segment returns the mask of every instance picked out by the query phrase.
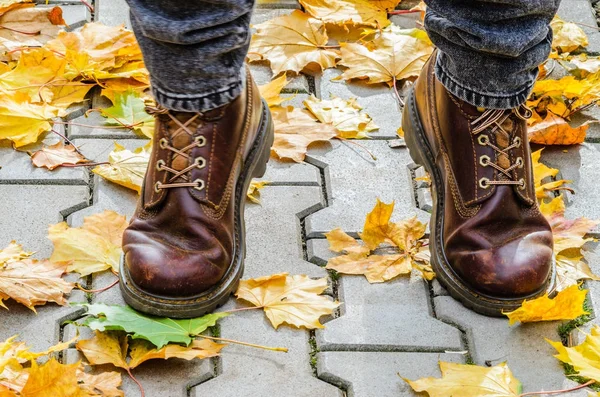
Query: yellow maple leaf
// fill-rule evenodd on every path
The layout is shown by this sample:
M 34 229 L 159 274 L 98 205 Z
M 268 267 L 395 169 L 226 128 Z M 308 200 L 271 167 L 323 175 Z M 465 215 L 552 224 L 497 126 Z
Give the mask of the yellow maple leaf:
M 545 145 L 572 145 L 584 142 L 589 125 L 589 121 L 577 127 L 571 127 L 565 119 L 548 112 L 545 118 L 541 121 L 528 126 L 528 137 L 530 142 Z
M 569 189 L 563 186 L 571 181 L 566 180 L 559 180 L 548 182 L 543 182 L 544 179 L 554 177 L 558 174 L 559 170 L 554 168 L 551 168 L 540 162 L 541 153 L 543 149 L 539 149 L 531 154 L 533 171 L 536 196 L 539 199 L 547 198 L 549 194 L 555 191 L 563 189 Z
M 35 312 L 34 306 L 42 305 L 48 302 L 54 302 L 60 305 L 67 305 L 64 295 L 69 293 L 74 288 L 74 284 L 64 280 L 60 277 L 66 272 L 66 265 L 51 262 L 46 260 L 40 261 L 29 259 L 23 259 L 6 263 L 0 268 L 0 306 L 4 306 L 2 301 L 10 298 L 24 305 Z
M 30 7 L 28 3 L 26 7 L 18 7 L 4 13 L 0 13 L 1 23 L 3 29 L 0 29 L 0 38 L 9 43 L 9 47 L 13 49 L 18 46 L 25 47 L 39 47 L 48 41 L 56 37 L 62 29 L 59 25 L 65 24 L 62 18 L 62 9 L 59 7 L 50 8 L 40 7 Z
M 148 164 L 150 157 L 151 143 L 136 149 L 133 152 L 115 142 L 115 149 L 109 154 L 108 159 L 109 164 L 105 165 L 100 165 L 94 168 L 92 172 L 110 181 L 136 191 L 140 193 L 143 180 Z
M 24 251 L 21 244 L 17 244 L 15 241 L 11 241 L 7 247 L 0 250 L 0 266 L 10 262 L 16 261 L 30 257 L 34 252 L 30 252 Z
M 284 98 L 280 96 L 282 89 L 289 83 L 285 74 L 282 75 L 274 79 L 268 83 L 258 87 L 261 96 L 267 103 L 269 107 L 278 106 L 283 102 L 288 100 L 291 98 Z
M 392 1 L 347 0 L 300 0 L 301 4 L 308 13 L 317 18 L 327 23 L 339 24 L 343 25 L 347 24 L 368 26 L 376 28 L 389 26 L 390 22 L 387 17 L 387 11 L 395 8 L 400 0 Z
M 326 278 L 314 280 L 304 275 L 296 275 L 290 276 L 287 272 L 263 277 L 245 280 L 241 280 L 238 289 L 235 294 L 237 298 L 247 301 L 256 306 L 263 308 L 267 317 L 275 328 L 284 323 L 298 328 L 303 327 L 310 329 L 321 328 L 325 327 L 318 321 L 321 316 L 330 314 L 339 306 L 339 302 L 335 302 L 327 297 L 320 295 L 327 287 L 327 282 Z
M 600 381 L 600 327 L 594 324 L 589 335 L 588 333 L 583 343 L 573 347 L 564 347 L 560 341 L 552 341 L 545 339 L 559 352 L 554 357 L 563 362 L 571 365 L 580 376 L 598 381 Z
M 247 199 L 256 204 L 260 204 L 260 190 L 262 189 L 270 183 L 269 181 L 253 181 L 255 180 L 251 181 L 251 182 L 247 192 Z
M 21 397 L 87 397 L 90 395 L 82 389 L 78 383 L 76 372 L 80 364 L 78 363 L 67 365 L 61 364 L 53 358 L 39 367 L 34 360 L 31 367 L 28 371 L 29 375 L 26 383 L 20 393 Z
M 523 323 L 532 322 L 562 320 L 571 320 L 588 313 L 584 310 L 583 305 L 588 291 L 579 289 L 579 285 L 572 285 L 561 291 L 551 300 L 547 294 L 541 297 L 531 300 L 527 300 L 517 309 L 511 312 L 502 313 L 509 318 L 509 325 L 519 322 Z
M 274 143 L 272 147 L 272 153 L 281 159 L 290 159 L 299 163 L 304 160 L 309 145 L 315 142 L 322 141 L 327 141 L 337 136 L 338 132 L 332 125 L 320 123 L 308 110 L 290 107 L 283 108 L 279 107 L 271 109 L 275 130 L 275 136 Z
M 178 358 L 187 360 L 208 358 L 218 356 L 221 349 L 226 345 L 216 343 L 206 339 L 195 339 L 188 347 L 176 344 L 168 344 L 159 349 L 145 340 L 135 339 L 129 342 L 127 334 L 120 332 L 104 332 L 96 331 L 92 339 L 78 341 L 76 347 L 83 353 L 90 364 L 95 365 L 110 364 L 128 370 L 135 368 L 144 362 L 153 359 L 163 359 Z M 126 357 L 130 356 L 129 363 Z
M 60 115 L 59 109 L 50 105 L 44 104 L 39 105 L 28 103 L 24 97 L 20 95 L 9 96 L 7 95 L 0 95 L 0 140 L 5 139 L 12 141 L 16 147 L 19 147 L 36 142 L 41 134 L 51 130 L 51 120 Z
M 54 144 L 55 145 L 45 146 L 32 154 L 31 159 L 34 166 L 39 167 L 44 167 L 50 170 L 52 170 L 65 164 L 76 164 L 88 161 L 80 153 L 76 151 L 73 145 L 65 145 L 62 140 Z
M 332 125 L 338 132 L 338 136 L 345 139 L 362 138 L 368 138 L 368 132 L 376 130 L 379 128 L 367 113 L 361 113 L 362 107 L 353 99 L 344 100 L 336 96 L 332 96 L 330 100 L 322 100 L 312 95 L 303 102 L 307 109 L 322 123 Z
M 311 17 L 299 10 L 295 10 L 291 14 L 276 18 L 255 26 L 256 32 L 252 38 L 248 54 L 248 58 L 251 62 L 263 60 L 269 60 L 274 76 L 284 71 L 292 71 L 298 73 L 303 70 L 318 71 L 335 66 L 336 61 L 339 57 L 339 52 L 327 46 L 328 39 L 324 22 Z
M 486 367 L 445 362 L 439 361 L 442 378 L 424 378 L 413 381 L 403 378 L 416 392 L 427 392 L 430 397 L 446 397 L 450 396 L 471 397 L 518 397 L 522 391 L 522 386 L 519 380 L 514 377 L 507 364 L 503 363 L 490 367 Z
M 571 52 L 581 47 L 586 47 L 588 44 L 588 39 L 584 31 L 580 27 L 573 23 L 564 21 L 556 15 L 550 25 L 553 32 L 553 37 L 552 48 L 557 49 L 562 52 Z
M 78 273 L 83 276 L 108 269 L 118 272 L 121 253 L 121 243 L 122 235 L 127 225 L 126 217 L 109 210 L 83 218 L 83 225 L 77 228 L 69 227 L 65 221 L 49 226 L 48 238 L 54 243 L 54 250 L 49 260 L 60 263 L 68 262 L 68 271 Z
M 433 45 L 423 31 L 416 29 L 404 30 L 396 28 L 387 28 L 377 37 L 366 45 L 355 43 L 341 43 L 341 50 L 342 58 L 339 64 L 348 68 L 344 73 L 336 78 L 345 80 L 362 79 L 371 84 L 378 83 L 387 83 L 391 86 L 394 81 L 418 76 L 425 63 L 433 51 Z

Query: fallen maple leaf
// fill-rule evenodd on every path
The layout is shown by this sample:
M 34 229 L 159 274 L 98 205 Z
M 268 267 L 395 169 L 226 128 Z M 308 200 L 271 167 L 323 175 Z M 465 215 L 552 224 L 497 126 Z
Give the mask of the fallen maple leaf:
M 284 108 L 272 108 L 271 111 L 275 128 L 275 136 L 274 143 L 272 147 L 272 153 L 281 159 L 290 159 L 299 163 L 304 160 L 309 145 L 315 142 L 322 141 L 327 141 L 337 136 L 338 132 L 333 125 L 320 123 L 315 118 L 310 112 L 304 109 L 290 107 Z
M 545 119 L 532 125 L 528 126 L 528 137 L 530 142 L 545 145 L 572 145 L 584 142 L 590 122 L 587 122 L 575 128 L 570 126 L 565 119 L 548 112 Z
M 29 375 L 26 383 L 19 395 L 25 397 L 86 397 L 90 395 L 80 388 L 77 377 L 76 372 L 80 364 L 78 363 L 67 365 L 62 364 L 52 358 L 47 362 L 40 366 L 33 360 L 31 368 L 27 371 Z
M 101 109 L 102 116 L 107 117 L 106 125 L 119 126 L 137 131 L 149 138 L 153 138 L 155 119 L 145 111 L 145 101 L 140 97 L 140 93 L 134 90 L 129 90 L 123 93 L 116 93 L 113 102 L 113 106 Z
M 133 152 L 115 142 L 115 149 L 109 154 L 108 159 L 109 164 L 105 165 L 100 165 L 94 168 L 92 172 L 110 181 L 136 191 L 139 195 L 150 157 L 151 143 L 136 149 Z
M 554 241 L 554 251 L 557 269 L 557 289 L 560 290 L 572 285 L 577 284 L 579 280 L 585 279 L 600 280 L 598 276 L 593 273 L 589 266 L 585 261 L 581 252 L 584 244 L 595 239 L 583 237 L 600 223 L 583 217 L 572 220 L 564 218 L 565 206 L 562 196 L 559 196 L 547 203 L 543 202 L 540 205 L 540 210 L 548 220 L 552 229 Z
M 87 392 L 92 396 L 113 397 L 124 397 L 124 392 L 118 388 L 122 385 L 122 378 L 120 373 L 112 371 L 95 374 L 86 373 L 80 368 L 77 372 L 77 378 L 80 383 L 80 388 Z
M 111 330 L 121 330 L 132 334 L 132 339 L 145 339 L 160 348 L 170 343 L 182 343 L 189 345 L 195 336 L 199 335 L 209 327 L 214 326 L 219 319 L 228 316 L 226 312 L 208 314 L 202 317 L 180 320 L 150 316 L 145 315 L 126 306 L 98 304 L 84 305 L 88 310 L 84 324 L 94 330 L 100 331 Z
M 531 300 L 527 300 L 517 309 L 511 312 L 503 313 L 509 318 L 509 325 L 519 322 L 523 323 L 532 322 L 562 320 L 571 320 L 585 314 L 590 314 L 582 307 L 589 290 L 581 290 L 578 285 L 572 285 L 567 288 L 559 292 L 554 298 L 550 299 L 547 294 L 541 297 Z
M 122 235 L 128 224 L 125 216 L 107 210 L 84 218 L 83 226 L 77 228 L 71 227 L 65 222 L 51 225 L 48 232 L 48 237 L 54 245 L 54 249 L 50 258 L 51 262 L 68 263 L 68 272 L 76 272 L 83 276 L 109 269 L 117 272 L 122 251 L 121 246 Z
M 518 397 L 522 391 L 522 386 L 519 380 L 515 378 L 506 363 L 502 363 L 491 367 L 486 367 L 453 363 L 440 361 L 439 363 L 442 376 L 441 378 L 424 378 L 413 381 L 403 378 L 412 388 L 415 392 L 427 392 L 430 397 L 446 397 L 450 396 L 473 397 Z
M 27 258 L 33 255 L 33 252 L 28 252 L 23 250 L 22 245 L 18 244 L 13 240 L 8 246 L 0 251 L 0 267 L 7 263 Z
M 357 103 L 355 99 L 344 100 L 335 96 L 328 100 L 322 100 L 312 95 L 307 99 L 302 102 L 310 112 L 322 123 L 332 125 L 338 132 L 338 137 L 348 139 L 358 138 L 359 139 L 369 137 L 368 133 L 379 128 L 366 113 L 361 113 L 362 107 Z
M 572 366 L 579 376 L 585 377 L 596 381 L 600 381 L 600 357 L 598 354 L 598 347 L 600 343 L 600 327 L 597 325 L 593 325 L 590 334 L 585 333 L 586 337 L 583 343 L 573 347 L 566 347 L 559 341 L 552 341 L 545 339 L 559 352 L 554 357 L 563 362 Z
M 6 47 L 11 50 L 28 46 L 34 47 L 38 47 L 56 37 L 62 29 L 59 25 L 65 25 L 62 15 L 62 10 L 59 6 L 51 9 L 44 7 L 32 7 L 34 4 L 25 4 L 21 3 L 21 6 L 14 7 L 20 3 L 13 4 L 13 8 L 6 12 L 0 11 L 0 38 Z
M 551 194 L 556 191 L 563 189 L 570 189 L 563 186 L 571 181 L 566 180 L 557 180 L 549 182 L 543 182 L 544 179 L 555 177 L 559 171 L 558 169 L 551 168 L 540 162 L 541 153 L 543 149 L 539 149 L 531 154 L 533 171 L 536 196 L 539 199 L 547 198 Z
M 299 10 L 295 10 L 291 14 L 276 18 L 255 26 L 256 32 L 252 38 L 248 54 L 249 62 L 268 60 L 275 77 L 284 71 L 292 71 L 298 73 L 303 70 L 318 71 L 335 66 L 336 61 L 339 57 L 339 51 L 327 47 L 328 39 L 324 22 L 311 17 Z
M 47 260 L 41 261 L 30 259 L 21 259 L 8 262 L 0 267 L 0 306 L 5 307 L 2 301 L 10 298 L 24 305 L 35 312 L 34 306 L 42 305 L 48 302 L 54 302 L 60 305 L 67 305 L 64 295 L 69 293 L 74 288 L 74 284 L 65 281 L 61 277 L 67 270 L 66 264 L 53 263 Z
M 0 140 L 7 139 L 13 142 L 16 147 L 19 147 L 36 142 L 41 134 L 51 129 L 51 119 L 59 116 L 59 109 L 50 105 L 44 104 L 41 105 L 28 103 L 27 98 L 18 95 L 12 96 L 0 95 Z
M 581 47 L 586 47 L 588 44 L 588 38 L 582 29 L 574 23 L 564 21 L 556 15 L 550 25 L 553 32 L 552 48 L 557 49 L 562 52 L 571 52 Z
M 288 100 L 291 98 L 284 98 L 280 96 L 282 89 L 289 83 L 285 74 L 282 74 L 281 76 L 275 79 L 264 85 L 259 86 L 259 91 L 261 96 L 267 103 L 269 107 L 278 106 L 283 102 Z
M 427 226 L 414 217 L 397 223 L 390 222 L 394 204 L 387 204 L 378 200 L 372 211 L 367 215 L 363 231 L 360 236 L 365 245 L 360 244 L 340 229 L 335 229 L 326 234 L 331 250 L 337 252 L 341 252 L 345 254 L 329 259 L 326 268 L 331 269 L 343 274 L 364 275 L 370 283 L 384 282 L 405 274 L 410 274 L 413 269 L 420 271 L 424 278 L 431 280 L 435 275 L 431 268 L 427 240 L 422 240 Z M 376 255 L 371 252 L 377 249 L 383 242 L 394 245 L 398 250 L 393 253 L 382 255 Z
M 88 161 L 80 153 L 76 151 L 73 145 L 65 145 L 63 141 L 60 141 L 50 146 L 45 146 L 40 150 L 37 151 L 32 154 L 31 159 L 34 166 L 39 167 L 44 167 L 52 170 L 65 164 L 74 164 L 83 163 Z
M 267 317 L 275 329 L 284 323 L 298 328 L 303 327 L 310 329 L 325 328 L 319 321 L 321 316 L 331 314 L 341 303 L 332 300 L 327 297 L 320 295 L 327 287 L 327 282 L 326 278 L 314 280 L 304 275 L 296 275 L 290 276 L 287 272 L 263 277 L 245 280 L 241 280 L 238 289 L 235 294 L 237 298 L 247 301 L 255 306 L 263 308 Z
M 339 24 L 343 25 L 347 24 L 367 26 L 375 28 L 382 28 L 388 26 L 390 22 L 387 16 L 387 11 L 394 9 L 400 0 L 391 1 L 347 0 L 300 0 L 300 3 L 310 15 L 327 23 Z
M 365 79 L 367 83 L 386 83 L 391 86 L 394 81 L 418 76 L 425 63 L 433 51 L 433 46 L 424 31 L 416 29 L 404 30 L 396 28 L 387 28 L 377 37 L 366 45 L 355 43 L 341 43 L 341 52 L 342 58 L 339 64 L 348 68 L 337 79 L 351 80 L 356 79 Z
M 260 190 L 262 189 L 270 183 L 269 181 L 252 181 L 248 189 L 247 194 L 247 198 L 252 202 L 256 204 L 260 204 Z

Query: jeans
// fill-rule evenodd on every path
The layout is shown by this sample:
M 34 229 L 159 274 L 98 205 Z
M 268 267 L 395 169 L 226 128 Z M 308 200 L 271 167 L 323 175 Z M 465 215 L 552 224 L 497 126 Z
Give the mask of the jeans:
M 561 0 L 426 0 L 428 11 L 425 17 L 425 27 L 432 41 L 439 49 L 436 70 L 437 77 L 452 94 L 476 106 L 487 108 L 513 108 L 526 101 L 536 77 L 539 65 L 547 58 L 551 48 L 552 34 L 549 24 Z M 158 103 L 167 108 L 180 111 L 205 111 L 224 105 L 238 96 L 244 83 L 244 61 L 250 41 L 249 23 L 255 0 L 127 0 L 130 6 L 132 25 L 141 47 L 146 65 L 150 73 L 153 93 Z

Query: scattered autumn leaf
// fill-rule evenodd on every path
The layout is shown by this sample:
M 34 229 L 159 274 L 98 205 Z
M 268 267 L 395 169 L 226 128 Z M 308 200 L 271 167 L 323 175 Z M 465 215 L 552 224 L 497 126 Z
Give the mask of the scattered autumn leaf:
M 40 150 L 37 151 L 32 154 L 31 159 L 34 166 L 39 167 L 44 167 L 52 170 L 65 164 L 74 164 L 83 163 L 88 161 L 78 152 L 76 150 L 73 145 L 65 145 L 63 141 L 59 141 L 53 145 L 45 146 Z
M 145 315 L 132 309 L 128 306 L 97 304 L 84 305 L 88 310 L 84 324 L 94 330 L 102 331 L 109 330 L 121 330 L 132 334 L 132 339 L 146 339 L 159 348 L 171 343 L 182 343 L 189 345 L 195 336 L 199 335 L 209 327 L 214 326 L 219 319 L 228 316 L 226 312 L 208 314 L 202 317 L 180 320 Z
M 430 397 L 446 397 L 450 396 L 473 397 L 518 397 L 522 391 L 522 386 L 519 380 L 515 378 L 506 363 L 502 363 L 491 367 L 486 367 L 445 362 L 439 361 L 442 378 L 424 378 L 413 381 L 403 378 L 412 388 L 415 392 L 427 392 Z
M 559 352 L 554 357 L 563 362 L 572 366 L 578 375 L 600 382 L 600 357 L 598 353 L 598 347 L 600 344 L 600 327 L 594 324 L 589 335 L 588 333 L 583 343 L 573 347 L 566 347 L 559 341 L 552 341 L 545 339 Z
M 255 180 L 251 181 L 251 182 L 247 192 L 247 198 L 252 202 L 256 204 L 260 204 L 260 190 L 262 189 L 270 183 L 269 181 L 253 181 Z
M 560 190 L 569 188 L 563 187 L 566 184 L 571 182 L 567 180 L 554 180 L 550 182 L 542 182 L 547 178 L 553 178 L 558 174 L 559 170 L 557 169 L 551 168 L 540 162 L 541 153 L 543 149 L 539 149 L 531 154 L 533 171 L 536 196 L 539 199 L 547 198 L 551 193 Z
M 0 16 L 1 16 L 10 11 L 19 8 L 34 7 L 35 5 L 32 0 L 3 0 L 1 1 L 0 2 Z
M 81 388 L 92 396 L 113 397 L 124 397 L 124 392 L 119 389 L 122 383 L 122 378 L 120 373 L 112 371 L 95 374 L 87 373 L 80 369 L 77 372 L 77 378 L 80 383 Z
M 387 11 L 394 9 L 400 0 L 391 1 L 348 0 L 300 0 L 300 3 L 309 14 L 316 18 L 328 23 L 344 25 L 348 24 L 368 26 L 375 28 L 382 28 L 388 26 L 390 22 L 387 16 Z
M 109 164 L 100 165 L 94 168 L 92 172 L 110 181 L 136 191 L 140 193 L 144 177 L 150 157 L 151 143 L 136 149 L 133 152 L 115 142 L 115 149 L 109 154 L 108 159 Z
M 531 300 L 527 300 L 517 309 L 511 312 L 503 313 L 509 318 L 509 325 L 519 322 L 523 323 L 532 322 L 562 320 L 571 320 L 588 313 L 584 310 L 583 305 L 588 291 L 579 289 L 579 285 L 572 285 L 567 288 L 559 292 L 554 298 L 550 299 L 547 294 L 541 297 Z
M 249 62 L 264 60 L 269 60 L 274 76 L 278 75 L 284 71 L 292 71 L 298 73 L 303 70 L 317 71 L 335 66 L 336 61 L 339 57 L 339 51 L 327 47 L 328 39 L 324 22 L 311 17 L 299 10 L 295 10 L 291 14 L 272 19 L 255 26 L 257 32 L 253 35 L 248 54 Z
M 121 243 L 122 235 L 128 224 L 125 216 L 109 210 L 83 218 L 83 225 L 79 227 L 70 227 L 66 222 L 50 225 L 48 233 L 48 237 L 54 245 L 54 249 L 50 259 L 53 263 L 68 263 L 68 271 L 79 273 L 82 277 L 90 274 L 109 269 L 118 272 L 121 252 Z
M 132 90 L 122 93 L 116 93 L 113 102 L 113 106 L 101 109 L 102 116 L 107 117 L 106 125 L 119 126 L 137 131 L 149 138 L 153 138 L 155 119 L 145 111 L 145 101 L 140 97 L 140 93 Z
M 62 18 L 62 9 L 59 7 L 50 8 L 44 7 L 29 7 L 18 7 L 11 10 L 0 15 L 0 25 L 3 27 L 0 30 L 0 38 L 4 47 L 11 50 L 21 47 L 29 46 L 33 47 L 40 46 L 57 36 L 62 29 L 59 25 L 64 25 L 64 21 Z
M 22 260 L 20 259 L 25 259 L 33 255 L 33 252 L 24 251 L 21 244 L 17 244 L 14 240 L 5 248 L 0 250 L 0 265 L 4 266 L 3 265 L 10 262 L 17 261 Z
M 565 119 L 548 112 L 545 119 L 528 127 L 528 137 L 530 142 L 545 145 L 572 145 L 584 142 L 587 130 L 590 122 L 587 122 L 575 128 L 570 126 Z
M 319 321 L 321 316 L 330 314 L 339 306 L 339 302 L 333 301 L 327 297 L 320 295 L 327 287 L 327 278 L 314 280 L 304 275 L 296 275 L 290 276 L 287 272 L 263 277 L 245 280 L 241 280 L 238 289 L 235 294 L 238 299 L 244 300 L 258 307 L 263 308 L 267 317 L 275 328 L 284 323 L 298 328 L 303 327 L 311 329 L 324 328 Z
M 588 38 L 582 29 L 574 23 L 564 21 L 556 15 L 550 25 L 553 32 L 552 48 L 557 49 L 562 52 L 571 52 L 581 47 L 586 47 L 588 44 Z
M 362 107 L 357 103 L 355 98 L 344 100 L 335 96 L 328 100 L 322 100 L 312 95 L 303 102 L 306 107 L 321 123 L 332 125 L 338 132 L 338 136 L 345 139 L 362 138 L 368 138 L 368 132 L 376 130 L 379 128 L 366 113 L 361 113 Z
M 48 302 L 54 302 L 60 305 L 67 305 L 64 295 L 69 293 L 74 288 L 74 284 L 65 281 L 60 277 L 66 272 L 67 268 L 66 264 L 53 263 L 46 260 L 41 261 L 30 259 L 22 259 L 6 262 L 0 268 L 0 306 L 5 307 L 2 301 L 10 298 L 24 305 L 34 311 L 34 306 L 42 305 Z
M 378 83 L 386 83 L 391 86 L 394 81 L 418 76 L 423 66 L 433 51 L 433 46 L 424 31 L 416 29 L 404 30 L 396 28 L 392 29 L 387 28 L 376 38 L 367 45 L 356 43 L 341 43 L 341 52 L 342 58 L 339 64 L 347 68 L 344 73 L 336 78 L 345 80 L 362 79 L 371 84 Z
M 269 107 L 278 106 L 283 102 L 290 99 L 288 98 L 283 98 L 280 94 L 283 88 L 289 83 L 285 74 L 282 74 L 281 76 L 275 79 L 264 85 L 258 86 L 260 93 L 261 97 L 266 101 Z
M 0 95 L 0 140 L 7 139 L 13 142 L 16 147 L 19 147 L 36 142 L 41 134 L 50 130 L 51 126 L 50 120 L 59 116 L 59 109 L 50 105 L 45 104 L 41 105 L 28 103 L 26 97 L 18 95 L 12 96 Z
M 337 131 L 332 125 L 319 123 L 311 113 L 304 109 L 290 107 L 284 108 L 272 108 L 271 111 L 275 128 L 275 136 L 274 143 L 272 147 L 272 153 L 281 159 L 290 159 L 299 163 L 304 160 L 309 145 L 315 142 L 322 141 L 327 141 L 337 136 Z

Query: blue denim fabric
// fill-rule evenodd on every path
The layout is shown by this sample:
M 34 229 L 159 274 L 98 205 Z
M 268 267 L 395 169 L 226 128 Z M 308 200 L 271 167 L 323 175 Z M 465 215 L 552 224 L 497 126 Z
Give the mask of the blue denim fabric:
M 153 93 L 158 103 L 167 108 L 179 111 L 206 111 L 223 105 L 235 99 L 241 92 L 245 77 L 244 62 L 250 40 L 250 31 L 249 24 L 255 0 L 127 0 L 130 7 L 132 26 L 142 50 L 146 66 L 150 73 Z
M 524 102 L 529 94 L 537 75 L 537 68 L 547 57 L 551 48 L 552 34 L 549 24 L 561 0 L 425 0 L 428 6 L 425 22 L 425 27 L 434 44 L 440 49 L 436 65 L 437 77 L 452 94 L 474 105 L 486 108 L 513 108 Z M 153 92 L 158 103 L 172 110 L 187 111 L 204 111 L 226 104 L 238 96 L 243 85 L 244 75 L 243 66 L 250 39 L 249 23 L 255 0 L 127 0 L 131 8 L 132 25 L 141 47 L 147 67 L 150 72 Z
M 436 76 L 451 93 L 469 103 L 479 107 L 505 109 L 515 107 L 525 102 L 532 88 L 538 73 L 538 66 L 546 60 L 551 49 L 552 33 L 549 24 L 558 9 L 561 0 L 424 0 L 428 7 L 425 19 L 425 27 L 432 41 L 440 50 L 436 64 Z

